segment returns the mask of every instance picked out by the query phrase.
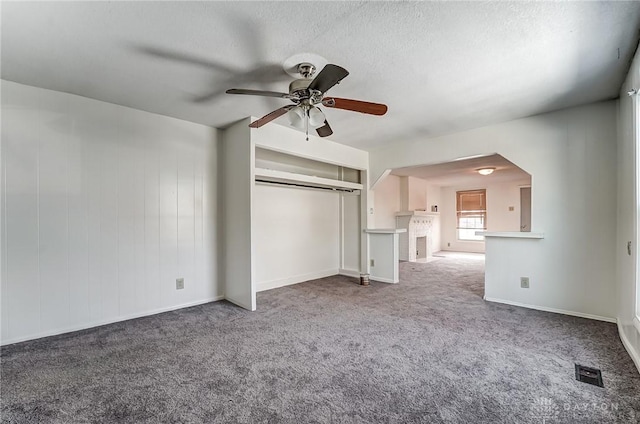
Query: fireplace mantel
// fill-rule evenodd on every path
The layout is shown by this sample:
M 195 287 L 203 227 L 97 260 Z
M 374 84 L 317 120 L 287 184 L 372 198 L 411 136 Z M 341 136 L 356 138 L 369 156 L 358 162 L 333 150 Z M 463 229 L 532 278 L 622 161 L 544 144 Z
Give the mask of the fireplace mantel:
M 438 216 L 441 214 L 437 212 L 417 211 L 399 211 L 401 212 L 396 212 L 395 215 L 396 217 L 401 216 Z

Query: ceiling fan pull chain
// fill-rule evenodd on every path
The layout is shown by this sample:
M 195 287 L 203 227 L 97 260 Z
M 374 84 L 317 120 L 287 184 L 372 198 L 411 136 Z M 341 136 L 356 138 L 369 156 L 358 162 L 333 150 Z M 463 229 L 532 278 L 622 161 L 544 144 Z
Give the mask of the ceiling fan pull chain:
M 309 139 L 308 135 L 309 131 L 309 110 L 308 108 L 305 112 L 305 128 L 306 140 L 308 143 Z

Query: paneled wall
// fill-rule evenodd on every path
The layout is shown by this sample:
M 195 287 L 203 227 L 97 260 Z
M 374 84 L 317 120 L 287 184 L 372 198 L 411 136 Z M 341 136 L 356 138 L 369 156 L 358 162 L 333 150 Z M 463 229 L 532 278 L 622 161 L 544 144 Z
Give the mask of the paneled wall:
M 2 81 L 2 314 L 1 339 L 3 344 L 92 326 L 210 301 L 222 296 L 222 286 L 217 283 L 217 243 L 216 178 L 217 132 L 212 128 L 72 95 Z M 185 278 L 185 289 L 176 291 L 176 278 Z

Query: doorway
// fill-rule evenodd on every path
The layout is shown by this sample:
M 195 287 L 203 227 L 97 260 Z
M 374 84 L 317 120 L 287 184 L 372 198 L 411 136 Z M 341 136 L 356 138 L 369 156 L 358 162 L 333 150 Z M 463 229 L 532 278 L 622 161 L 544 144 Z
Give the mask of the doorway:
M 520 187 L 520 232 L 531 232 L 531 187 Z

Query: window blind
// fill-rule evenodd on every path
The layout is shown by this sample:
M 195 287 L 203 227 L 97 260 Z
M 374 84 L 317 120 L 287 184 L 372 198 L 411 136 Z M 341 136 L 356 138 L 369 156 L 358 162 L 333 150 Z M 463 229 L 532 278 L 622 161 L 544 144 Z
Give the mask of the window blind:
M 486 189 L 479 190 L 457 191 L 457 229 L 475 229 L 479 230 L 486 229 Z

